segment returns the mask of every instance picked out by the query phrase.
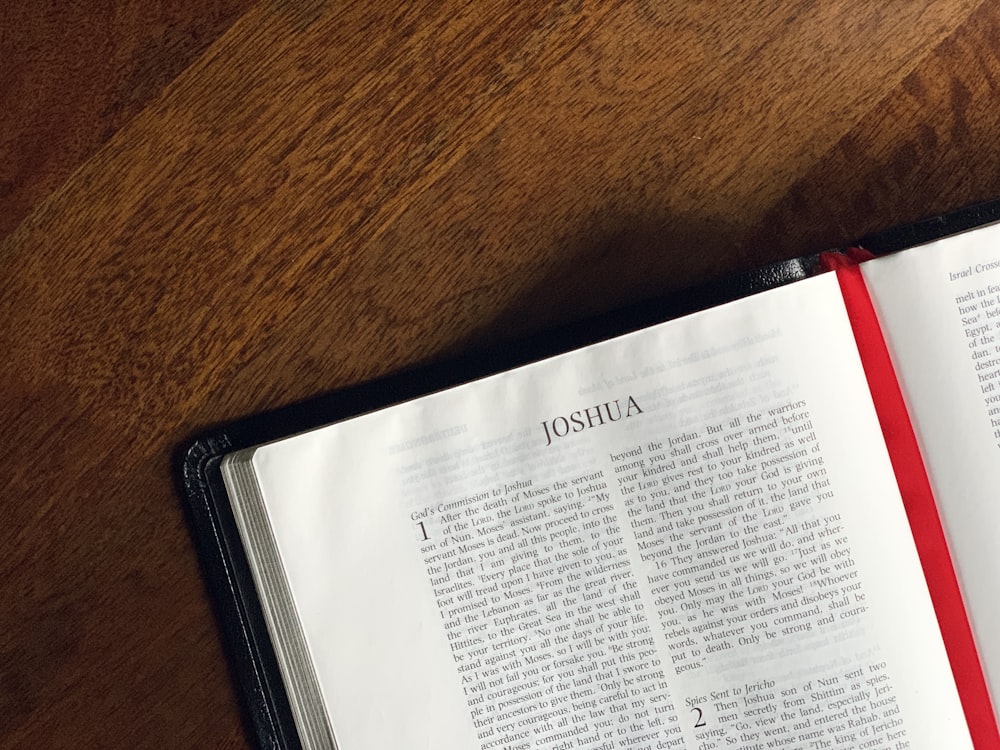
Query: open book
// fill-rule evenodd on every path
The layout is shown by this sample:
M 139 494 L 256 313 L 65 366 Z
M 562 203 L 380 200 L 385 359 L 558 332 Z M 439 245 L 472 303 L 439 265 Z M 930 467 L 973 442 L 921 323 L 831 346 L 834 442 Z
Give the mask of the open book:
M 1000 229 L 994 224 L 889 256 L 803 279 L 694 314 L 379 408 L 428 384 L 359 391 L 357 405 L 335 400 L 218 432 L 194 444 L 184 466 L 196 532 L 262 746 L 291 748 L 485 750 L 785 748 L 994 748 L 1000 746 L 992 695 L 1000 696 Z

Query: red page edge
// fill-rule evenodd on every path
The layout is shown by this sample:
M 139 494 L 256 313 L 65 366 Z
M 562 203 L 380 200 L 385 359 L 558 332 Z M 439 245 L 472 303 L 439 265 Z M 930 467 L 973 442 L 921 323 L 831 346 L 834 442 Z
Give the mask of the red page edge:
M 958 582 L 925 466 L 873 303 L 859 265 L 841 255 L 841 260 L 825 257 L 823 265 L 836 273 L 867 381 L 901 495 L 974 746 L 978 750 L 995 750 L 1000 747 L 1000 733 Z

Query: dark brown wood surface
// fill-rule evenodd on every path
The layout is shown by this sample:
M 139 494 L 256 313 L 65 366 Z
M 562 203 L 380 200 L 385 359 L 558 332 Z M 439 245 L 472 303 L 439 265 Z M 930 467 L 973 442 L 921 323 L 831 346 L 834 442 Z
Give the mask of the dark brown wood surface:
M 0 746 L 14 748 L 234 748 L 246 746 L 238 706 L 171 472 L 171 454 L 185 439 L 208 426 L 703 281 L 714 275 L 849 242 L 862 234 L 1000 195 L 1000 6 L 980 0 L 881 2 L 653 1 L 346 3 L 273 1 L 117 5 L 98 11 L 83 3 L 54 20 L 32 4 L 6 3 L 0 19 L 0 147 L 0 353 Z

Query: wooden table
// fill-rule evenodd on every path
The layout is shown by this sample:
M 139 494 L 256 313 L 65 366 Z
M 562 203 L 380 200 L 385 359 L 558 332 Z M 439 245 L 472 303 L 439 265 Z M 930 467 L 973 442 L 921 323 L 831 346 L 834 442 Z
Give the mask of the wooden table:
M 0 501 L 0 746 L 18 748 L 227 748 L 247 745 L 236 698 L 171 471 L 172 453 L 190 436 L 212 425 L 683 287 L 726 272 L 849 242 L 866 233 L 1000 195 L 1000 5 L 982 0 L 871 2 L 535 2 L 232 2 L 121 3 L 99 11 L 79 2 L 60 12 L 7 2 L 0 18 L 2 117 L 0 284 Z

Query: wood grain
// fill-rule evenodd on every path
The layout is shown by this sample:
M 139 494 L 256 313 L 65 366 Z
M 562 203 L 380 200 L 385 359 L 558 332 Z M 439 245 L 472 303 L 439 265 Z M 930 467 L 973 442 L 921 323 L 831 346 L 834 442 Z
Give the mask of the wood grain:
M 1 3 L 0 10 L 0 153 L 0 238 L 12 231 L 38 202 L 49 194 L 214 41 L 250 4 L 249 0 L 214 0 L 198 3 L 187 0 L 169 0 L 165 2 L 72 0 L 55 3 Z
M 191 434 L 209 425 L 535 330 L 767 261 L 841 244 L 863 233 L 998 194 L 1000 11 L 983 1 L 881 3 L 748 1 L 719 11 L 706 2 L 501 2 L 333 3 L 257 3 L 184 67 L 0 243 L 0 388 L 2 520 L 0 546 L 0 745 L 7 747 L 243 747 L 239 712 L 170 472 L 171 453 Z

